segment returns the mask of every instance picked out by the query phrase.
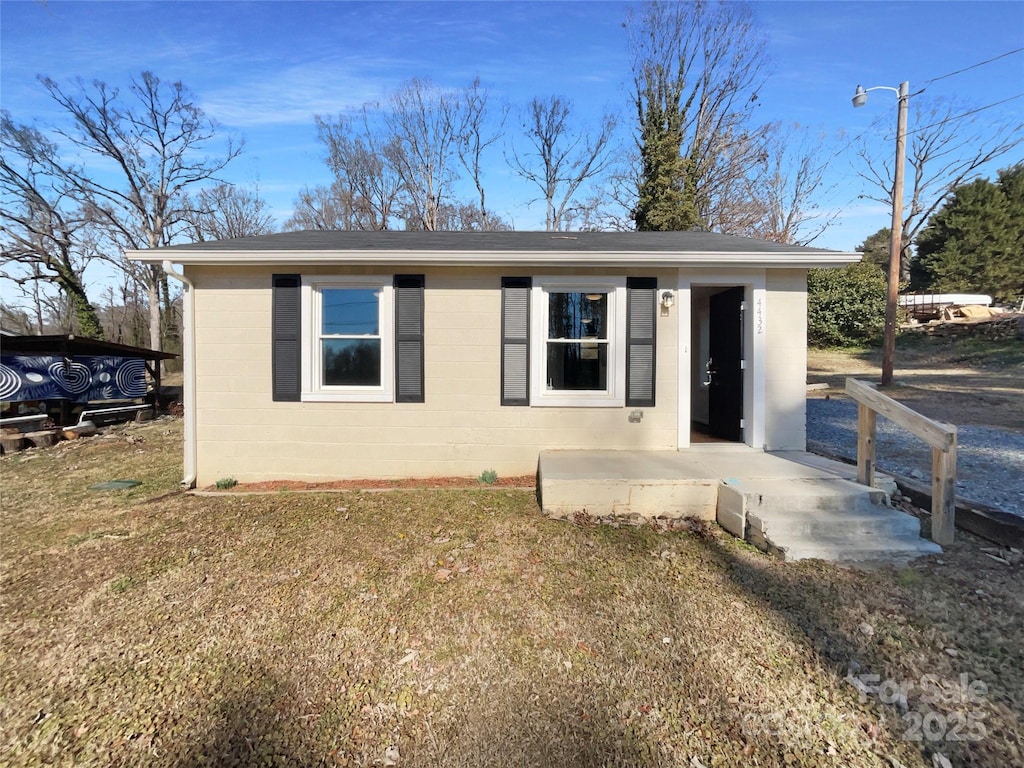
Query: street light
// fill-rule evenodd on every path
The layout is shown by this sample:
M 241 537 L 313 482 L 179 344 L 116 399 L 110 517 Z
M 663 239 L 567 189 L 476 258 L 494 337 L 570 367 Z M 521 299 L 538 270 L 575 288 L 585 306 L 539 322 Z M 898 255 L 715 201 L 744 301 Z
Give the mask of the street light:
M 892 215 L 888 283 L 885 317 L 881 385 L 889 385 L 892 381 L 900 274 L 903 195 L 909 89 L 909 81 L 904 81 L 898 87 L 878 86 L 866 89 L 858 85 L 851 102 L 855 108 L 862 107 L 867 101 L 867 92 L 875 90 L 890 90 L 898 95 L 898 111 L 894 176 L 894 185 L 892 197 Z

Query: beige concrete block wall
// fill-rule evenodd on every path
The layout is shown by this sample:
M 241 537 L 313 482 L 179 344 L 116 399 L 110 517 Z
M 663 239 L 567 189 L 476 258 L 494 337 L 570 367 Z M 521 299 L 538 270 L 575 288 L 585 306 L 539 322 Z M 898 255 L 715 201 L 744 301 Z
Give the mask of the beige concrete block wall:
M 769 269 L 766 274 L 766 300 L 767 308 L 765 349 L 766 361 L 766 449 L 771 450 L 804 450 L 806 445 L 806 288 L 806 271 L 801 269 Z
M 533 474 L 542 448 L 673 449 L 676 445 L 676 409 L 677 321 L 674 313 L 658 317 L 657 406 L 644 409 L 641 423 L 629 423 L 630 408 L 501 407 L 500 402 L 500 277 L 505 274 L 545 274 L 539 270 L 461 270 L 404 266 L 386 272 L 425 272 L 425 403 L 282 403 L 271 399 L 271 273 L 280 272 L 315 274 L 383 274 L 382 269 L 332 269 L 321 266 L 286 265 L 278 268 L 192 267 L 186 271 L 195 284 L 198 486 L 231 476 L 241 482 L 277 479 L 324 480 L 333 478 L 475 476 L 490 468 L 502 476 Z M 640 270 L 625 274 L 658 277 L 660 286 L 675 285 L 675 271 Z

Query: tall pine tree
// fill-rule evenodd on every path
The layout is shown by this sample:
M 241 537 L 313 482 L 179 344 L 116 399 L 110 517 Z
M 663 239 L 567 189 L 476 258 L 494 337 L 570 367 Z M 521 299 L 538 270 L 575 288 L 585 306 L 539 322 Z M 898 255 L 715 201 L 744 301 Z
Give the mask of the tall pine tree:
M 917 257 L 911 269 L 912 288 L 937 292 L 965 292 L 989 294 L 997 301 L 1016 303 L 1024 291 L 1024 162 L 999 172 L 997 182 L 981 179 L 957 188 L 947 202 L 932 217 L 917 239 Z

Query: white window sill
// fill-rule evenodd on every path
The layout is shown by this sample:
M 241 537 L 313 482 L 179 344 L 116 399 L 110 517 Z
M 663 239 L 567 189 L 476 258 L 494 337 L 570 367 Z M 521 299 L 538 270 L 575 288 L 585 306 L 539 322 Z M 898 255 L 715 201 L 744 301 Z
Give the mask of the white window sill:
M 394 401 L 393 393 L 387 392 L 304 392 L 301 395 L 301 402 L 385 402 L 390 403 Z
M 599 394 L 589 396 L 566 393 L 548 394 L 531 398 L 531 407 L 583 407 L 606 408 L 621 408 L 625 406 L 623 398 Z

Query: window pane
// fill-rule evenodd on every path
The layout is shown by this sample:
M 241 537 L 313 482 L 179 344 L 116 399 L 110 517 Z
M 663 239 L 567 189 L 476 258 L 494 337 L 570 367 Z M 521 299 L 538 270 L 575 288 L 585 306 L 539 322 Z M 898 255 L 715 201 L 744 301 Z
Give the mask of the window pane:
M 360 289 L 352 288 L 331 288 L 322 290 L 322 333 L 326 335 L 379 335 L 379 289 L 371 288 Z
M 607 338 L 607 311 L 608 297 L 607 293 L 557 292 L 549 292 L 548 297 L 548 339 L 560 339 Z
M 377 339 L 322 339 L 323 380 L 322 386 L 381 386 L 381 341 Z
M 607 362 L 608 344 L 596 342 L 564 343 L 547 342 L 547 387 L 552 390 L 584 390 L 607 391 Z

